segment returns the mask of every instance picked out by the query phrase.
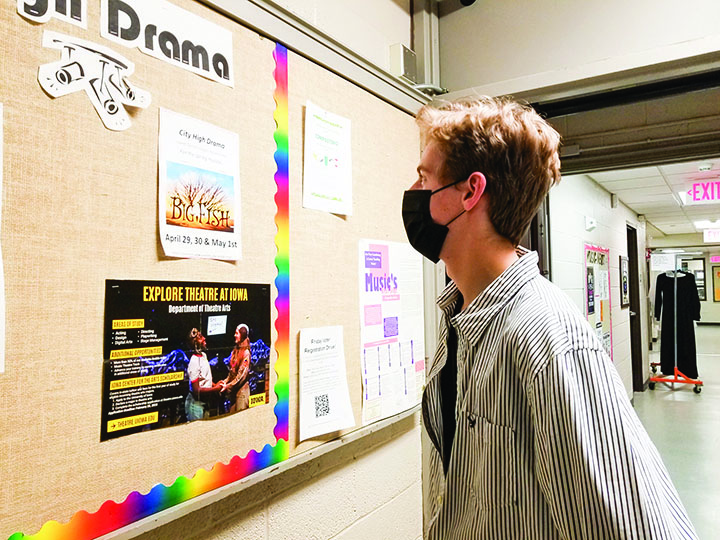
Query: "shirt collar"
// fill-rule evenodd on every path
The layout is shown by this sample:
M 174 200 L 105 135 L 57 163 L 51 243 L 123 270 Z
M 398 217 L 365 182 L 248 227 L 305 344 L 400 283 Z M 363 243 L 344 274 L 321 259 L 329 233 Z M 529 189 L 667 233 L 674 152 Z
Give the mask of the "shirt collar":
M 539 275 L 538 262 L 538 256 L 536 252 L 531 252 L 519 246 L 516 250 L 519 258 L 499 276 L 469 304 L 467 308 L 459 313 L 455 314 L 457 303 L 460 299 L 460 292 L 455 283 L 451 281 L 438 298 L 436 303 L 456 329 L 460 335 L 473 341 L 479 339 L 481 332 L 490 322 L 495 314 L 530 280 Z

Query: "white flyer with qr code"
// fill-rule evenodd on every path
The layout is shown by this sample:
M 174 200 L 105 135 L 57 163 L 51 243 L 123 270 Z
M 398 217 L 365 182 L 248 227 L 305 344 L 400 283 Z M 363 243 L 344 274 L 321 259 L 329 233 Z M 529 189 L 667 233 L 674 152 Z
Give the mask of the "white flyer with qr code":
M 301 329 L 299 340 L 299 388 L 300 392 L 299 407 L 299 434 L 300 441 L 356 426 L 349 395 L 346 372 L 342 325 L 330 327 Z
M 424 319 L 422 258 L 408 243 L 362 240 L 359 243 L 359 276 L 361 347 L 361 376 L 363 385 L 362 418 L 365 424 L 388 417 L 408 409 L 419 403 L 425 381 Z

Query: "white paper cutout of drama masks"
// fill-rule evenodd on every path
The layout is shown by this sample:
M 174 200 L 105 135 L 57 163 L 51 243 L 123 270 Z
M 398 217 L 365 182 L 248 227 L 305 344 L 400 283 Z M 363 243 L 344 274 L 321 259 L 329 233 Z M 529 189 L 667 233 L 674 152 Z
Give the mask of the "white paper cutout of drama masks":
M 54 98 L 60 97 L 81 90 L 85 91 L 104 124 L 109 130 L 120 131 L 130 128 L 131 122 L 124 105 L 142 108 L 148 107 L 151 100 L 151 94 L 134 86 L 127 79 L 134 71 L 134 64 L 109 48 L 73 37 L 45 30 L 43 37 L 43 46 L 62 50 L 62 58 L 58 61 L 42 65 L 38 69 L 38 81 L 44 91 Z

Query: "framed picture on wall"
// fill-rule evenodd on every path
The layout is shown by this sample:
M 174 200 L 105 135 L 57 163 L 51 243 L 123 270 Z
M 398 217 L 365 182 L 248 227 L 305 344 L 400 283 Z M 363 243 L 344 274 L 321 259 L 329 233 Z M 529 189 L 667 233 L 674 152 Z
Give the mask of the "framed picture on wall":
M 720 302 L 720 266 L 712 266 L 712 274 L 713 296 L 713 302 Z
M 620 300 L 621 308 L 625 308 L 629 306 L 630 302 L 629 289 L 629 261 L 627 257 L 621 256 L 619 257 L 620 287 Z
M 696 271 L 692 273 L 694 274 L 696 280 L 696 284 L 698 291 L 699 301 L 706 301 L 706 294 L 705 283 L 704 272 L 700 271 Z
M 705 258 L 693 258 L 689 259 L 681 260 L 681 269 L 685 272 L 692 274 L 695 279 L 698 295 L 700 301 L 706 301 L 706 294 L 705 263 Z

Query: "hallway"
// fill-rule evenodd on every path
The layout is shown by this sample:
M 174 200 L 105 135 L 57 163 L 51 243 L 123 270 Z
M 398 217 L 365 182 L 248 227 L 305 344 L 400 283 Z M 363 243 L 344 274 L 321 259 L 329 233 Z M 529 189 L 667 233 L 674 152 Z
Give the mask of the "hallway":
M 663 458 L 691 519 L 696 527 L 700 540 L 717 538 L 718 510 L 720 506 L 720 413 L 720 325 L 698 325 L 696 329 L 699 374 L 704 384 L 701 394 L 694 394 L 692 385 L 676 384 L 674 389 L 665 384 L 657 383 L 655 390 L 634 394 L 634 406 L 637 413 Z M 651 362 L 659 361 L 659 344 L 650 353 Z

